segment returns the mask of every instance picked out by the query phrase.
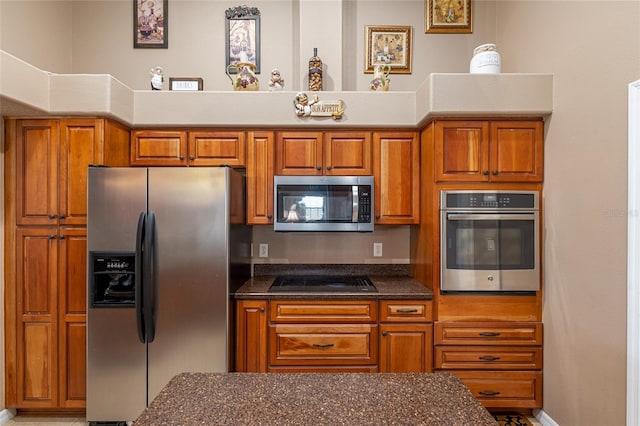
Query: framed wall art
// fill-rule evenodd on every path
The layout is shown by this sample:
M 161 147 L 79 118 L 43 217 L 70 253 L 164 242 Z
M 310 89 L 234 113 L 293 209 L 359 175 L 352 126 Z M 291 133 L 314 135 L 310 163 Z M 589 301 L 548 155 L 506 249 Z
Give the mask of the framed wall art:
M 133 0 L 134 14 L 134 48 L 168 48 L 168 0 Z
M 227 68 L 232 63 L 252 63 L 256 66 L 254 73 L 260 74 L 260 11 L 256 8 L 243 5 L 226 10 L 226 64 Z M 229 73 L 236 73 L 238 69 L 230 69 Z
M 426 20 L 425 33 L 472 33 L 472 9 L 471 0 L 425 0 L 425 10 Z
M 366 47 L 365 73 L 373 73 L 376 66 L 381 65 L 390 65 L 390 73 L 407 74 L 411 74 L 411 41 L 412 27 L 408 26 L 365 26 L 366 37 L 365 41 Z

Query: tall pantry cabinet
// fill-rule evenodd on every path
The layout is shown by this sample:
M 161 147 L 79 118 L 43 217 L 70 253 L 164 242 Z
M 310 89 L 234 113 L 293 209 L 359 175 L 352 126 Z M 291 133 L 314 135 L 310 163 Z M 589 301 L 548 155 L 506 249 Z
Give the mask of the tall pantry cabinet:
M 99 118 L 72 118 L 18 119 L 8 118 L 5 122 L 5 303 L 6 406 L 12 408 L 80 409 L 85 407 L 86 287 L 86 233 L 87 169 L 89 165 L 128 166 L 130 137 L 128 128 L 110 120 Z

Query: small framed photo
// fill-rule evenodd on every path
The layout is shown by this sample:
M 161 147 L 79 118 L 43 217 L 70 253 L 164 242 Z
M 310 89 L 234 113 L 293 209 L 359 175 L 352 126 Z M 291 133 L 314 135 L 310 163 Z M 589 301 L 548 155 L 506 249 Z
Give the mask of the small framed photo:
M 203 78 L 179 77 L 169 77 L 169 90 L 178 91 L 203 91 Z
M 391 70 L 390 73 L 407 74 L 411 74 L 411 44 L 412 26 L 365 26 L 366 36 L 366 48 L 365 73 L 374 73 L 374 68 L 378 65 L 389 65 Z
M 471 0 L 459 0 L 455 1 L 443 0 L 425 0 L 425 10 L 426 20 L 425 33 L 472 33 L 472 4 Z
M 232 63 L 253 63 L 255 66 L 254 74 L 260 74 L 260 11 L 256 8 L 243 5 L 226 10 L 226 64 L 227 68 Z M 238 70 L 233 68 L 228 71 L 234 74 Z
M 134 48 L 168 48 L 168 0 L 133 0 L 134 14 Z

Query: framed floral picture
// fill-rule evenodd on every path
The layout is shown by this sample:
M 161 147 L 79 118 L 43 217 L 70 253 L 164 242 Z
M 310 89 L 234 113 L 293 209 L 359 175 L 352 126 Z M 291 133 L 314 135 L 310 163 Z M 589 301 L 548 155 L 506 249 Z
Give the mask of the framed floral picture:
M 365 26 L 366 37 L 365 41 L 366 45 L 365 73 L 373 73 L 377 65 L 388 65 L 390 68 L 390 73 L 407 74 L 411 74 L 411 44 L 412 26 Z
M 247 62 L 252 63 L 256 66 L 254 73 L 260 74 L 260 11 L 254 7 L 243 6 L 227 9 L 226 14 L 226 64 L 227 68 L 232 63 Z M 230 69 L 229 73 L 234 73 L 238 70 Z
M 425 33 L 472 33 L 472 4 L 471 0 L 425 0 L 425 12 L 426 18 Z
M 168 0 L 133 0 L 134 12 L 134 48 L 168 48 Z

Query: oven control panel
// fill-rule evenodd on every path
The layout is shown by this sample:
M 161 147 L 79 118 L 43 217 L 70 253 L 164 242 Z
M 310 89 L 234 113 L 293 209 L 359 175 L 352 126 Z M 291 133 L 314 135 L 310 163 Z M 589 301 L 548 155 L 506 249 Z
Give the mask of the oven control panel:
M 535 191 L 441 191 L 441 209 L 490 209 L 499 210 L 503 209 L 520 210 L 524 209 L 529 210 L 538 210 L 538 193 Z

